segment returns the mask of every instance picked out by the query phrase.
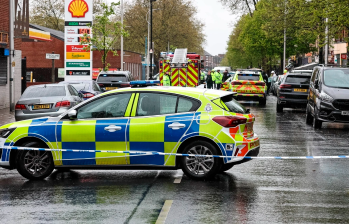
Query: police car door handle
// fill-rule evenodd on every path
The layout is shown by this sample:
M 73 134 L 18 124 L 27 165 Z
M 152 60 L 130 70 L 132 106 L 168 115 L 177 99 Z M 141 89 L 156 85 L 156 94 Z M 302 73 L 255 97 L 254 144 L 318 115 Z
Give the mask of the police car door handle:
M 181 124 L 181 123 L 176 122 L 174 123 L 173 123 L 169 125 L 168 126 L 168 127 L 173 129 L 174 130 L 179 130 L 180 128 L 184 128 L 187 126 L 185 124 Z
M 123 128 L 120 126 L 111 125 L 109 126 L 104 128 L 104 130 L 111 132 L 113 132 L 121 130 Z

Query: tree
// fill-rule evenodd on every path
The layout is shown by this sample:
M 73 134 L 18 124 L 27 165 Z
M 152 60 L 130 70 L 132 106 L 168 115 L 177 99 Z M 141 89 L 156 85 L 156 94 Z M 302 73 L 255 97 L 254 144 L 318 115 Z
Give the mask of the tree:
M 259 0 L 219 0 L 221 1 L 223 5 L 227 6 L 235 13 L 246 13 L 248 12 L 252 18 L 253 11 L 256 9 L 256 6 Z
M 107 56 L 109 52 L 112 52 L 114 56 L 117 55 L 117 50 L 114 49 L 114 46 L 118 39 L 121 35 L 127 37 L 128 35 L 120 21 L 115 21 L 111 18 L 116 15 L 115 6 L 117 6 L 121 3 L 116 3 L 112 2 L 110 6 L 104 3 L 101 4 L 102 13 L 96 16 L 92 25 L 88 26 L 92 28 L 92 37 L 88 34 L 84 34 L 82 40 L 79 44 L 86 45 L 85 50 L 91 49 L 93 51 L 98 50 L 102 55 L 101 61 L 102 61 L 104 71 L 108 71 L 110 64 L 106 62 Z
M 158 58 L 161 51 L 166 51 L 169 44 L 181 48 L 188 48 L 188 52 L 192 52 L 203 53 L 203 48 L 202 46 L 205 40 L 203 32 L 203 25 L 196 17 L 196 8 L 188 0 L 161 0 L 153 3 L 153 39 L 155 47 L 154 58 Z M 126 49 L 137 52 L 143 53 L 145 48 L 145 38 L 148 34 L 148 24 L 146 18 L 149 20 L 149 0 L 135 0 L 132 4 L 127 6 L 124 17 L 125 21 L 125 26 L 129 28 L 129 37 L 124 39 L 124 45 Z
M 30 0 L 30 23 L 43 26 L 45 27 L 64 32 L 64 0 Z M 94 15 L 99 15 L 102 10 L 101 5 L 105 0 L 93 0 L 93 9 Z

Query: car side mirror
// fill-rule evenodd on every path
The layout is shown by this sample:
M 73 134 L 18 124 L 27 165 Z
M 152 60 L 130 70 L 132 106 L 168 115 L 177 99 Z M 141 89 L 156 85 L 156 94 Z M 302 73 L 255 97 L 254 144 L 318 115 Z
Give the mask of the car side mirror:
M 314 88 L 317 89 L 319 88 L 319 80 L 315 80 L 314 84 Z
M 80 92 L 79 91 L 78 96 L 81 98 L 83 98 L 83 94 Z
M 250 109 L 248 109 L 250 108 L 246 109 L 246 113 L 250 113 Z
M 68 115 L 69 119 L 73 120 L 77 118 L 77 111 L 76 110 L 72 110 L 68 112 Z

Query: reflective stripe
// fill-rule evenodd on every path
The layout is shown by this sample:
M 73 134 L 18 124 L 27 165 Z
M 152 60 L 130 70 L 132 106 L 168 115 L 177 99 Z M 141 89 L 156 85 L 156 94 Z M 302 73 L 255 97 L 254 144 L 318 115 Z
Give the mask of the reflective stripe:
M 127 107 L 125 114 L 125 117 L 129 117 L 131 116 L 131 112 L 134 99 L 136 94 L 134 92 L 131 96 L 130 100 Z
M 136 114 L 137 107 L 139 96 L 139 92 L 138 94 L 137 92 L 136 97 L 133 104 L 131 117 L 134 117 Z

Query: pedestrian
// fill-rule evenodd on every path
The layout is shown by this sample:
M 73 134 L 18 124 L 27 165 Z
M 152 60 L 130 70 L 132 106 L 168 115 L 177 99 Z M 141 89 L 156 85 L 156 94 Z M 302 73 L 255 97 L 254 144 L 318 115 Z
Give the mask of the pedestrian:
M 215 80 L 216 79 L 215 74 L 215 70 L 213 69 L 212 68 L 211 75 L 213 83 L 213 89 L 216 89 L 216 85 Z
M 204 69 L 201 69 L 200 78 L 200 84 L 204 84 L 205 80 L 205 74 L 203 70 Z
M 206 85 L 207 89 L 212 89 L 213 87 L 213 78 L 211 74 L 212 74 L 211 71 L 208 71 L 208 73 L 206 79 Z
M 220 72 L 220 70 L 217 70 L 215 73 L 215 81 L 217 90 L 218 90 L 220 89 L 223 77 L 223 76 Z
M 223 78 L 222 82 L 225 82 L 228 78 L 228 70 L 226 69 L 223 74 Z
M 268 77 L 265 71 L 262 69 L 261 72 L 262 70 L 261 74 L 262 72 L 262 76 L 265 82 L 269 81 L 268 80 Z
M 271 74 L 272 77 L 275 77 L 276 75 L 275 71 L 272 71 Z
M 163 79 L 163 86 L 171 86 L 171 79 L 168 71 L 164 74 Z

